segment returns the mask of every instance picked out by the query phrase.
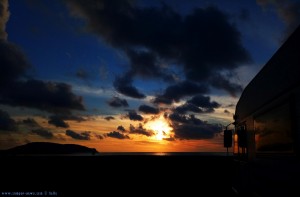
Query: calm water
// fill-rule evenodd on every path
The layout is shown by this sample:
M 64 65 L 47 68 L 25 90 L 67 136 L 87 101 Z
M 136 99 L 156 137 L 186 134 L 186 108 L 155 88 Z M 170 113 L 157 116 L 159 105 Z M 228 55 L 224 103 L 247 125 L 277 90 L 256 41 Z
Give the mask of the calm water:
M 140 156 L 140 155 L 159 156 L 227 156 L 227 155 L 231 156 L 233 155 L 230 151 L 228 154 L 225 152 L 102 152 L 95 155 L 106 156 L 108 156 L 113 155 L 111 156 L 124 155 L 129 155 L 127 156 L 135 155 Z
M 85 153 L 67 154 L 22 154 L 18 154 L 18 156 L 144 156 L 142 155 L 149 156 L 232 156 L 233 154 L 232 152 L 228 152 L 228 154 L 225 152 L 100 152 L 102 153 L 97 153 L 93 155 L 94 154 L 89 153 Z

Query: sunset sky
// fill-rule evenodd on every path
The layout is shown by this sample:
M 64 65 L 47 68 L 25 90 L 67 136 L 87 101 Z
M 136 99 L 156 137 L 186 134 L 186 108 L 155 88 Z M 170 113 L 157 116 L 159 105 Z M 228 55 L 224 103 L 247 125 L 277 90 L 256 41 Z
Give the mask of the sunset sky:
M 94 148 L 101 152 L 220 152 L 227 151 L 223 146 L 223 128 L 232 122 L 236 104 L 243 89 L 300 23 L 300 1 L 260 0 L 243 1 L 237 0 L 48 0 L 0 0 L 0 149 L 5 149 L 30 142 L 50 142 L 78 144 Z

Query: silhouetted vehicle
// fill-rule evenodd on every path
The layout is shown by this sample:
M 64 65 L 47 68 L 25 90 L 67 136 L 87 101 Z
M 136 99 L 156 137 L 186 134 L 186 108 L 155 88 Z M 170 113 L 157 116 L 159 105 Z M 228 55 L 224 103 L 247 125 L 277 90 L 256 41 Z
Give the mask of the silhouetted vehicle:
M 300 196 L 299 182 L 300 168 L 299 156 L 300 136 L 300 26 L 296 30 L 286 41 L 247 86 L 244 90 L 237 104 L 233 123 L 235 126 L 233 138 L 235 161 L 235 167 L 233 183 L 233 189 L 242 195 L 253 196 Z

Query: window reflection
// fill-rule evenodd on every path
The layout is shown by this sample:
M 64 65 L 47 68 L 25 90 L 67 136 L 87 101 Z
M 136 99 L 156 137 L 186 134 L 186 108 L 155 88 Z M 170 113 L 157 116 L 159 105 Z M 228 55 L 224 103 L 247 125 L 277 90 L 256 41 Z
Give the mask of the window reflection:
M 286 103 L 271 110 L 263 114 L 256 117 L 254 121 L 255 130 L 255 134 L 256 150 L 259 152 L 293 152 L 293 143 L 291 125 L 290 112 L 289 103 Z

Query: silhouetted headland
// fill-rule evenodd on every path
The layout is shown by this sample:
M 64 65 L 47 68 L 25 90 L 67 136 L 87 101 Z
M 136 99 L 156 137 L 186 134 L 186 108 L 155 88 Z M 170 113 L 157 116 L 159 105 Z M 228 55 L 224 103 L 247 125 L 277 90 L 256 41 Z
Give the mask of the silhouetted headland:
M 1 155 L 65 155 L 72 154 L 70 155 L 77 154 L 89 154 L 94 155 L 99 152 L 94 148 L 89 148 L 81 145 L 73 144 L 62 144 L 46 142 L 34 142 L 19 146 L 9 149 L 0 151 Z

